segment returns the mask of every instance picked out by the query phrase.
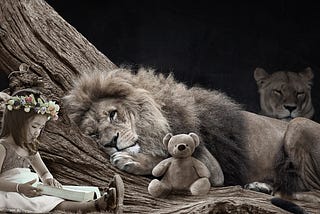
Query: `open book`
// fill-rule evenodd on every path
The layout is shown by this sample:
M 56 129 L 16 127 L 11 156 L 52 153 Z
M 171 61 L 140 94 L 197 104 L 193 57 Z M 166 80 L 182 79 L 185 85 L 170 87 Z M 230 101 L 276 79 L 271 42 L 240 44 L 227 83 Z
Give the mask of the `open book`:
M 59 188 L 46 185 L 39 183 L 37 187 L 43 189 L 42 194 L 47 195 L 54 196 L 68 200 L 77 201 L 86 201 L 93 200 L 99 197 L 100 197 L 100 192 L 98 188 L 99 187 L 87 186 L 63 186 L 63 188 Z

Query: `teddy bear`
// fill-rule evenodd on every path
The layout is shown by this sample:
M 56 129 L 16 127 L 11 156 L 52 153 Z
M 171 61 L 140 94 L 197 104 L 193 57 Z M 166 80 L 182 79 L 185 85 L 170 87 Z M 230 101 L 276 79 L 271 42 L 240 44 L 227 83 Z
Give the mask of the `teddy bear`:
M 186 192 L 192 195 L 202 195 L 207 194 L 211 186 L 209 181 L 210 173 L 207 167 L 200 161 L 192 156 L 193 153 L 200 142 L 198 135 L 194 133 L 173 135 L 169 132 L 163 139 L 163 143 L 166 147 L 171 157 L 165 159 L 159 163 L 153 168 L 152 173 L 153 176 L 158 177 L 163 176 L 161 180 L 153 179 L 148 186 L 148 192 L 154 197 L 166 197 L 172 192 L 181 193 Z

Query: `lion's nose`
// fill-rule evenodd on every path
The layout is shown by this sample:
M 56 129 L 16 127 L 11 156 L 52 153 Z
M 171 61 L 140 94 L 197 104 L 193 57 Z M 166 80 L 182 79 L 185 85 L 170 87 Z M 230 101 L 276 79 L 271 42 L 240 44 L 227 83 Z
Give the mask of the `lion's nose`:
M 108 145 L 108 146 L 115 147 L 117 146 L 117 142 L 119 137 L 119 133 L 117 132 L 118 133 L 114 136 L 113 137 Z
M 179 145 L 178 148 L 179 151 L 183 151 L 186 147 L 185 145 Z
M 294 111 L 297 107 L 296 105 L 284 105 L 284 108 L 288 110 L 290 112 Z

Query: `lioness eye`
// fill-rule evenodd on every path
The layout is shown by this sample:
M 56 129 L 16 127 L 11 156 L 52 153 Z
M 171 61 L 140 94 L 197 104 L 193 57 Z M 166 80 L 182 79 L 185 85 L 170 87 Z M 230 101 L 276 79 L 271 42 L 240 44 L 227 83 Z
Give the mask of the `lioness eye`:
M 273 93 L 277 95 L 281 95 L 283 93 L 279 90 L 275 89 L 274 88 Z
M 298 92 L 297 95 L 297 97 L 301 97 L 305 95 L 305 92 Z
M 117 116 L 117 110 L 112 110 L 114 111 L 110 111 L 109 114 L 110 121 L 115 120 Z

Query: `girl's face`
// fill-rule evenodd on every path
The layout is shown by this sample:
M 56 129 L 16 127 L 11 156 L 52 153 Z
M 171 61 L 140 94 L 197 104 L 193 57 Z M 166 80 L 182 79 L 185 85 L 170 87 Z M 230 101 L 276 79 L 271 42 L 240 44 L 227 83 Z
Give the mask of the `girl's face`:
M 37 115 L 33 118 L 32 118 L 28 124 L 27 129 L 27 143 L 33 143 L 39 136 L 47 121 L 47 116 L 43 115 Z

